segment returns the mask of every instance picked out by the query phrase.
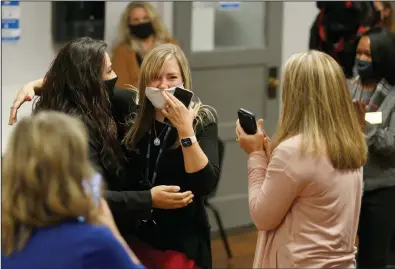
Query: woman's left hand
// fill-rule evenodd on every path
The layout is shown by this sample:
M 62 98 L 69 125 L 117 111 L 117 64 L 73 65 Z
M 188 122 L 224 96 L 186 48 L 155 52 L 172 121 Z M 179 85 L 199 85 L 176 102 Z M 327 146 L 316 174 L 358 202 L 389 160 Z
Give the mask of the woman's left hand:
M 194 110 L 186 108 L 184 104 L 174 96 L 166 91 L 162 91 L 162 95 L 164 96 L 165 102 L 165 108 L 161 110 L 165 117 L 169 119 L 172 125 L 177 129 L 179 134 L 183 136 L 190 136 L 194 135 L 193 125 L 193 121 L 195 116 Z
M 258 151 L 265 151 L 266 154 L 265 146 L 268 144 L 269 141 L 265 141 L 266 136 L 263 130 L 263 120 L 259 120 L 257 123 L 257 132 L 253 135 L 249 135 L 245 133 L 238 120 L 236 123 L 236 132 L 237 140 L 241 148 L 248 154 Z

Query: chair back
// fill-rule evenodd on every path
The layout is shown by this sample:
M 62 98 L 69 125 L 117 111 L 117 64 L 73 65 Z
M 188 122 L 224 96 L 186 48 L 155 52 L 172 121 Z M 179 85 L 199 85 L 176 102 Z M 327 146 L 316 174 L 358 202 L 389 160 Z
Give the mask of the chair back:
M 220 170 L 219 179 L 220 181 L 221 177 L 221 174 L 223 165 L 225 150 L 225 144 L 218 136 L 218 152 L 219 168 Z M 218 182 L 214 190 L 209 194 L 207 198 L 210 198 L 215 196 L 218 188 L 219 182 L 218 180 Z

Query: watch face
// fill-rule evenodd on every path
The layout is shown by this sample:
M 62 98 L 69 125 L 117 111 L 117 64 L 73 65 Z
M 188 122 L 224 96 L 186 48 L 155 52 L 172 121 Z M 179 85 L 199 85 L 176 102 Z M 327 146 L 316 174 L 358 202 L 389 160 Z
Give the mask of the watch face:
M 181 142 L 182 146 L 187 147 L 192 145 L 192 142 L 190 138 L 185 138 L 187 139 L 182 139 Z

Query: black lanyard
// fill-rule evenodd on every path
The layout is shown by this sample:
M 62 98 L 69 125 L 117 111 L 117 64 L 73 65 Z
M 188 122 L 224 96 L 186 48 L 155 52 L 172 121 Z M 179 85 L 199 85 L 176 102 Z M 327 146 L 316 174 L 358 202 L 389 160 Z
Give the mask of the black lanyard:
M 159 161 L 162 155 L 164 149 L 166 145 L 167 139 L 169 135 L 172 128 L 173 127 L 168 126 L 164 137 L 163 142 L 156 159 L 152 178 L 150 182 L 149 178 L 150 168 L 151 147 L 151 143 L 152 133 L 151 128 L 149 131 L 148 144 L 146 158 L 146 170 L 145 181 L 153 187 L 155 183 Z

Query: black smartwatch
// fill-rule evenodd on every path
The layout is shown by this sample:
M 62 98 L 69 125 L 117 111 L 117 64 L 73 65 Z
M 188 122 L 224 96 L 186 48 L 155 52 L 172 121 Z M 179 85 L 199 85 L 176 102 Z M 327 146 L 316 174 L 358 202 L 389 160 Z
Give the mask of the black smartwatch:
M 197 143 L 197 139 L 195 135 L 190 137 L 180 139 L 180 142 L 183 147 L 188 147 L 192 146 L 196 141 Z

